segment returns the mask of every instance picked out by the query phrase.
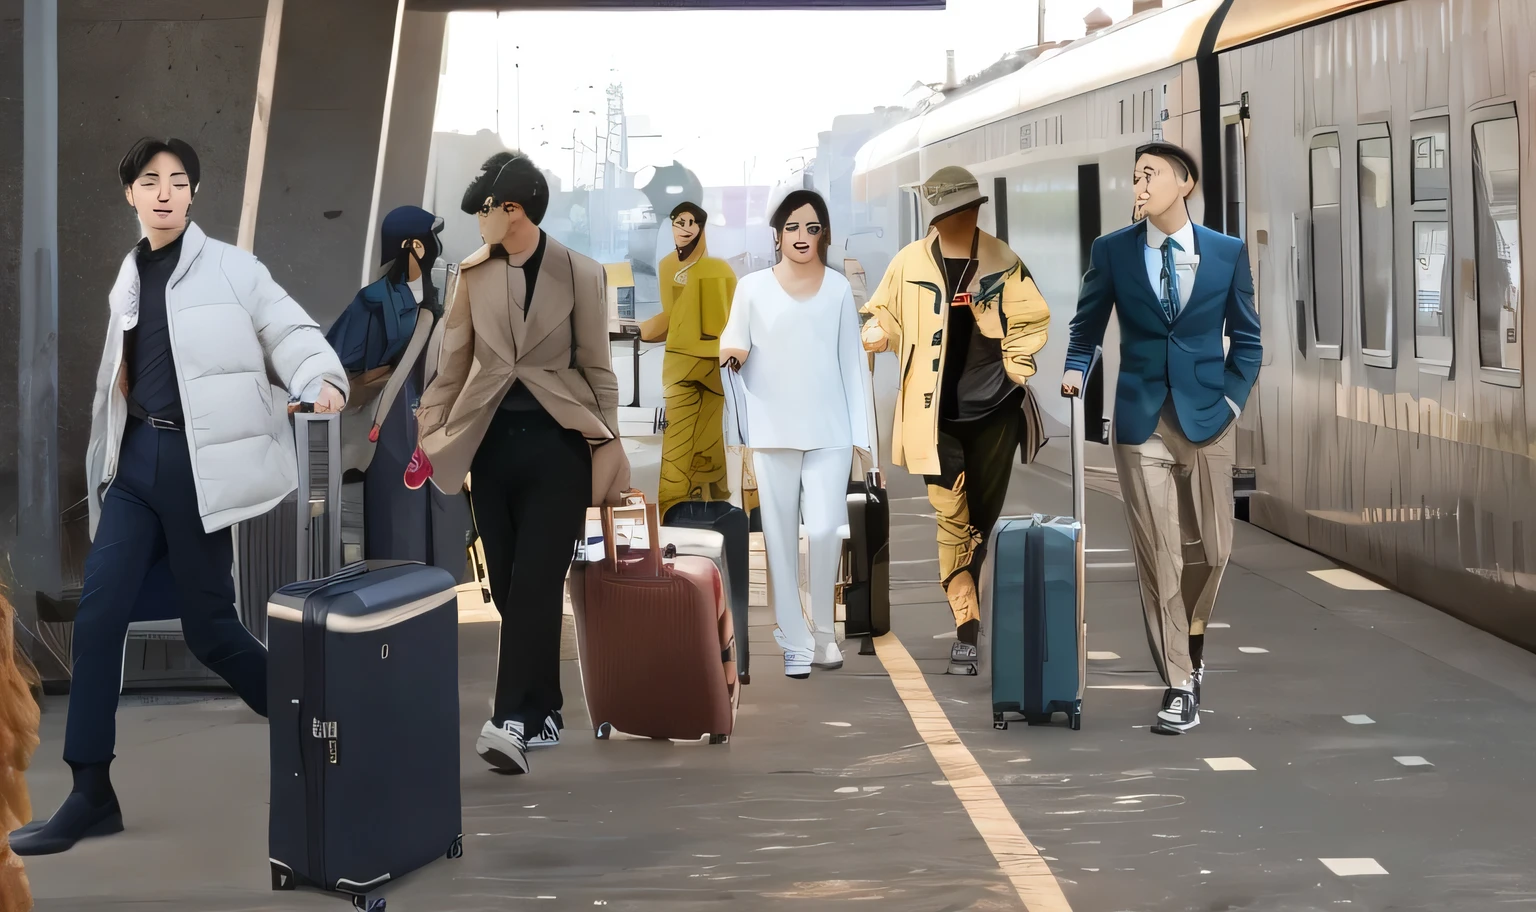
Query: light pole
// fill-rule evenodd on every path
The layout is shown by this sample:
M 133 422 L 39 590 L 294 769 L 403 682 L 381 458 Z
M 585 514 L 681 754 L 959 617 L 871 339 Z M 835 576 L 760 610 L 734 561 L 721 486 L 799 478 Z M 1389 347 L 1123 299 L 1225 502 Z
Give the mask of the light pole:
M 1043 45 L 1045 42 L 1045 21 L 1046 13 L 1045 0 L 1038 0 L 1037 5 L 1038 12 L 1037 35 L 1037 45 Z

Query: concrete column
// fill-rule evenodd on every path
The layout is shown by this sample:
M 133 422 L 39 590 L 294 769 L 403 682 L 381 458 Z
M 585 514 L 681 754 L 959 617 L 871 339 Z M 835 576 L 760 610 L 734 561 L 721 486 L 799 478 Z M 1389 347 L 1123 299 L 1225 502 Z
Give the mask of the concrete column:
M 57 596 L 61 587 L 58 473 L 58 266 L 58 0 L 26 0 L 23 17 L 24 56 L 22 239 L 20 255 L 17 422 L 18 495 L 17 542 L 10 559 L 22 600 L 37 590 Z
M 330 0 L 324 3 L 289 2 L 284 4 L 263 176 L 254 231 L 254 249 L 276 279 L 322 325 L 328 325 L 350 301 L 359 286 L 359 265 L 376 231 L 375 199 L 384 200 L 380 181 L 380 139 L 387 136 L 385 117 L 391 107 L 390 74 L 396 59 L 397 28 L 403 29 L 403 0 Z M 430 132 L 430 116 L 420 138 L 414 199 L 420 201 Z M 408 124 L 415 115 L 416 91 L 401 92 L 402 122 Z M 420 55 L 413 51 L 405 56 L 413 74 L 420 69 Z M 436 67 L 431 67 L 431 104 L 435 105 Z M 402 150 L 398 160 L 403 171 L 410 154 Z M 441 36 L 430 44 L 440 54 Z
M 366 284 L 377 274 L 381 256 L 378 227 L 384 215 L 400 205 L 424 205 L 447 18 L 447 13 L 425 13 L 406 10 L 402 18 L 390 91 L 388 112 L 382 131 L 382 150 L 379 158 L 375 199 L 360 280 Z

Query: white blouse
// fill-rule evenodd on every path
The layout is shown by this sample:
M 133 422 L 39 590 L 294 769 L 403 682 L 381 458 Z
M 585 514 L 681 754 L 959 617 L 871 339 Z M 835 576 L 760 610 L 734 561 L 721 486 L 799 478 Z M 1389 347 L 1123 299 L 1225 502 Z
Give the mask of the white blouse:
M 786 294 L 770 267 L 742 277 L 737 284 L 728 322 L 720 337 L 720 348 L 748 351 L 737 382 L 725 378 L 741 395 L 727 416 L 728 431 L 754 449 L 784 448 L 805 451 L 838 447 L 870 448 L 872 414 L 867 356 L 863 351 L 851 288 L 845 276 L 827 268 L 820 289 L 809 299 L 801 302 Z M 741 434 L 731 425 L 740 422 Z

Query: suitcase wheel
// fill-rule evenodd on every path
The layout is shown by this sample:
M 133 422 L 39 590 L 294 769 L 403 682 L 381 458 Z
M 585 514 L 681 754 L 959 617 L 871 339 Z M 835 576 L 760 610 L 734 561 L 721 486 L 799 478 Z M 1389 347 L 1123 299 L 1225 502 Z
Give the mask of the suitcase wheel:
M 297 882 L 291 869 L 276 861 L 270 861 L 271 869 L 272 889 L 276 891 L 281 890 L 297 890 Z
M 1048 713 L 1044 714 L 1025 714 L 1026 723 L 1031 726 L 1039 725 L 1050 724 L 1052 720 L 1052 714 Z
M 365 896 L 353 896 L 353 907 L 361 912 L 385 912 L 386 908 L 386 900 L 382 897 L 378 897 L 370 900 Z
M 1070 729 L 1076 731 L 1081 729 L 1081 711 L 1075 711 L 1070 714 Z
M 729 735 L 714 734 L 709 735 L 708 743 L 711 745 L 725 744 L 729 742 Z
M 612 727 L 610 723 L 604 722 L 597 726 L 595 730 L 595 737 L 599 740 L 608 740 L 612 732 Z
M 993 713 L 993 726 L 994 730 L 1004 731 L 1008 730 L 1009 725 L 1002 713 Z
M 446 857 L 450 859 L 454 859 L 461 858 L 463 854 L 462 835 L 460 835 L 454 841 L 447 852 Z

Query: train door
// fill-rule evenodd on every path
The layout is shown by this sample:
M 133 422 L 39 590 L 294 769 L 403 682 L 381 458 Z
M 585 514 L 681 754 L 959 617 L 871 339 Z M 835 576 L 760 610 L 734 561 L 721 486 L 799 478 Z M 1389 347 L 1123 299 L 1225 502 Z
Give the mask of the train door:
M 1223 231 L 1230 236 L 1247 239 L 1246 141 L 1249 130 L 1249 116 L 1248 93 L 1244 92 L 1239 103 L 1222 106 L 1222 159 L 1224 194 Z
M 1221 160 L 1223 191 L 1222 231 L 1227 235 L 1248 241 L 1254 269 L 1255 307 L 1260 308 L 1259 290 L 1266 239 L 1263 232 L 1256 246 L 1248 237 L 1248 200 L 1246 142 L 1249 131 L 1249 114 L 1248 95 L 1245 91 L 1239 102 L 1222 106 Z M 1261 396 L 1263 371 L 1250 396 L 1237 429 L 1233 476 L 1235 516 L 1245 521 L 1249 518 L 1248 497 L 1256 487 L 1256 465 L 1263 463 Z M 1265 365 L 1271 360 L 1270 346 L 1266 346 Z
M 923 235 L 918 231 L 921 210 L 915 188 L 902 188 L 900 192 L 900 211 L 899 215 L 900 223 L 900 249 L 913 242 Z

